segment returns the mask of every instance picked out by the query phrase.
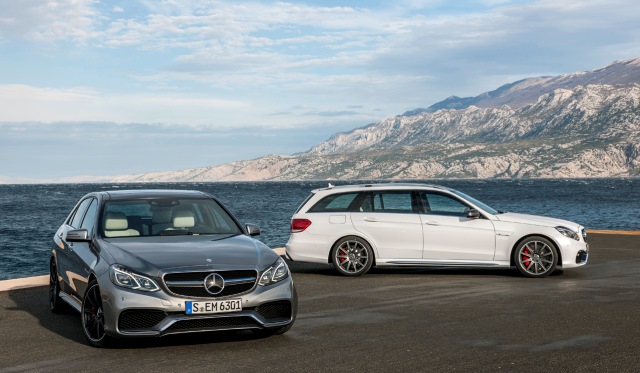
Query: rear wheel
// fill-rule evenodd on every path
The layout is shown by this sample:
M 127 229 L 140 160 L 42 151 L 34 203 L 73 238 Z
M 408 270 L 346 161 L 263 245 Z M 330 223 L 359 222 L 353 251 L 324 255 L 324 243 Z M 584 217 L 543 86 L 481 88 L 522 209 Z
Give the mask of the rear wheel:
M 88 342 L 95 347 L 104 347 L 108 345 L 110 341 L 110 337 L 106 335 L 104 326 L 105 322 L 104 310 L 102 304 L 102 300 L 99 287 L 97 281 L 94 280 L 90 282 L 84 297 L 82 305 L 82 325 L 85 336 Z
M 553 272 L 557 265 L 558 255 L 555 246 L 548 240 L 542 237 L 532 236 L 524 240 L 519 244 L 514 252 L 514 261 L 518 269 L 524 276 L 529 277 L 538 278 L 545 277 Z
M 50 264 L 49 299 L 49 303 L 51 312 L 56 313 L 61 313 L 65 311 L 65 305 L 63 301 L 59 296 L 60 292 L 60 285 L 57 271 L 57 267 L 56 263 L 54 259 L 52 259 Z
M 368 272 L 372 265 L 373 261 L 373 252 L 370 245 L 365 241 L 358 237 L 354 236 L 348 236 L 339 240 L 332 248 L 332 261 L 336 269 L 342 274 L 346 276 L 359 276 Z

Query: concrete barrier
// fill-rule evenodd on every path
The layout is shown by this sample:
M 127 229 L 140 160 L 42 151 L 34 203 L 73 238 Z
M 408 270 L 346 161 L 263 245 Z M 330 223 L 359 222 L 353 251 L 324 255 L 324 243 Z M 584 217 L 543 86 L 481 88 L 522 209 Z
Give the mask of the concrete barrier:
M 38 286 L 48 285 L 49 281 L 49 277 L 47 274 L 42 276 L 30 277 L 0 281 L 0 292 L 3 291 L 13 290 Z

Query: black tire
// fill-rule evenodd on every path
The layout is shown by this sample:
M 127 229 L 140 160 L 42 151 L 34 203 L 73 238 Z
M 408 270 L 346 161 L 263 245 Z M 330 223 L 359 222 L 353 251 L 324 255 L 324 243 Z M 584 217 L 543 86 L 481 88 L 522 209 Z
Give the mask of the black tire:
M 346 236 L 336 242 L 331 251 L 331 259 L 334 266 L 339 273 L 346 276 L 360 276 L 368 272 L 372 266 L 374 259 L 373 251 L 370 245 L 364 240 L 356 236 Z
M 85 336 L 90 345 L 97 347 L 106 347 L 111 344 L 111 338 L 105 333 L 104 324 L 105 322 L 101 296 L 98 282 L 94 279 L 89 284 L 83 298 L 81 314 L 82 320 L 82 328 Z
M 60 286 L 56 263 L 54 258 L 50 262 L 49 297 L 49 301 L 50 311 L 57 314 L 64 313 L 67 309 L 65 302 L 59 297 L 60 291 Z
M 532 278 L 543 278 L 553 273 L 556 268 L 558 260 L 558 254 L 554 244 L 546 238 L 538 236 L 532 236 L 525 239 L 518 244 L 513 252 L 513 257 L 516 267 L 522 275 Z

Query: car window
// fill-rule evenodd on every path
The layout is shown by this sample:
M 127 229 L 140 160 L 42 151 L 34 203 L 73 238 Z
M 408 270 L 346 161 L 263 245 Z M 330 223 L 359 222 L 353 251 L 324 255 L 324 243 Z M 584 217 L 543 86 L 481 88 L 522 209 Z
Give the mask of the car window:
M 221 205 L 212 199 L 141 199 L 137 200 L 126 200 L 110 201 L 106 203 L 102 215 L 102 234 L 111 238 L 137 236 L 179 235 L 184 234 L 242 234 L 242 230 Z
M 300 212 L 300 211 L 303 207 L 303 206 L 316 194 L 312 193 L 299 205 L 294 214 L 296 214 Z
M 347 212 L 357 196 L 358 196 L 358 192 L 352 192 L 354 193 L 335 194 L 325 197 L 313 206 L 308 212 Z
M 76 211 L 73 217 L 69 223 L 70 226 L 74 228 L 79 228 L 82 220 L 89 205 L 92 202 L 93 198 L 88 198 L 84 200 L 83 200 L 76 210 Z
M 375 212 L 400 213 L 413 213 L 414 211 L 412 200 L 412 192 L 410 191 L 388 192 L 383 191 L 370 194 L 372 197 L 370 201 L 366 197 L 360 206 L 360 210 L 364 212 L 370 211 Z
M 430 193 L 428 192 L 424 194 L 424 201 L 427 215 L 428 214 L 458 216 L 466 216 L 468 210 L 468 206 L 460 201 L 450 196 L 438 193 Z
M 90 237 L 94 231 L 94 227 L 96 218 L 97 207 L 98 205 L 96 199 L 94 198 L 88 208 L 84 218 L 80 227 L 82 229 L 87 229 Z

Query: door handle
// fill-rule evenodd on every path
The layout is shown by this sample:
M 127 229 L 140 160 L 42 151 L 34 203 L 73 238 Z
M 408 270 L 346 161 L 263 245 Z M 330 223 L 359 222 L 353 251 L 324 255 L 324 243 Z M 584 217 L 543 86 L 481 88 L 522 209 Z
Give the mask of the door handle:
M 365 217 L 363 220 L 367 222 L 377 222 L 377 219 L 369 217 Z
M 423 223 L 426 225 L 430 225 L 435 226 L 441 225 L 439 223 L 434 221 L 427 220 Z

